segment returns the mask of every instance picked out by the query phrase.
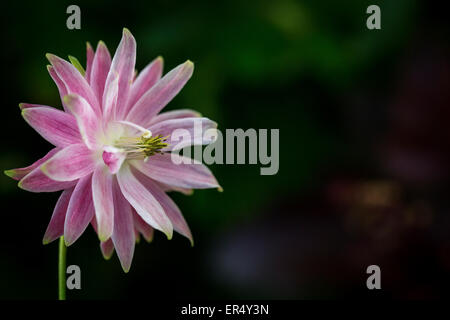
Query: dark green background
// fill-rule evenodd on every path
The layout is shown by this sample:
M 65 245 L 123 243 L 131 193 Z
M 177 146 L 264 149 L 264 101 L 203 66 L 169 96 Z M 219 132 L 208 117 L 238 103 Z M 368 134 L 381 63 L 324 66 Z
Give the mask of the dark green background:
M 142 242 L 137 246 L 130 273 L 124 274 L 115 255 L 109 262 L 102 259 L 95 233 L 90 228 L 68 251 L 68 263 L 80 265 L 82 273 L 82 291 L 68 291 L 68 299 L 141 298 L 271 298 L 275 299 L 369 297 L 375 294 L 366 289 L 366 266 L 377 263 L 382 269 L 382 296 L 397 298 L 431 298 L 448 295 L 450 255 L 448 188 L 449 166 L 449 98 L 448 25 L 444 10 L 435 3 L 403 0 L 389 1 L 293 1 L 233 1 L 75 1 L 9 1 L 2 5 L 2 44 L 1 169 L 26 166 L 47 152 L 51 147 L 21 119 L 18 103 L 23 102 L 60 106 L 58 91 L 47 73 L 45 53 L 49 52 L 65 58 L 71 54 L 85 64 L 85 42 L 104 40 L 113 54 L 120 39 L 123 26 L 129 28 L 137 40 L 137 66 L 139 70 L 158 55 L 164 56 L 166 72 L 189 58 L 195 63 L 194 75 L 180 94 L 169 104 L 168 109 L 189 107 L 218 122 L 220 128 L 280 128 L 280 170 L 276 176 L 260 176 L 259 165 L 212 165 L 212 169 L 225 191 L 199 190 L 192 196 L 174 195 L 192 230 L 196 245 L 192 249 L 187 240 L 177 235 L 169 242 L 159 232 L 151 244 Z M 1 213 L 0 228 L 0 299 L 55 299 L 57 292 L 57 242 L 43 246 L 41 240 L 58 195 L 28 193 L 18 188 L 14 180 L 0 176 Z M 378 3 L 382 13 L 382 30 L 369 31 L 366 27 L 366 7 Z M 66 9 L 72 3 L 81 7 L 81 30 L 68 30 Z

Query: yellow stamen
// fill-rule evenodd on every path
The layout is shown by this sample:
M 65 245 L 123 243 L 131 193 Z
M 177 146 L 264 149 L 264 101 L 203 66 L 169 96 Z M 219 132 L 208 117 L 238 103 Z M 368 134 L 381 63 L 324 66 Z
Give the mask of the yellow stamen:
M 152 136 L 150 132 L 145 132 L 142 136 L 138 137 L 123 137 L 118 140 L 117 141 L 114 146 L 122 150 L 127 154 L 127 159 L 143 159 L 145 162 L 151 156 L 158 153 L 163 153 L 161 150 L 167 147 L 169 144 L 165 142 L 169 136 L 163 137 L 162 135 Z

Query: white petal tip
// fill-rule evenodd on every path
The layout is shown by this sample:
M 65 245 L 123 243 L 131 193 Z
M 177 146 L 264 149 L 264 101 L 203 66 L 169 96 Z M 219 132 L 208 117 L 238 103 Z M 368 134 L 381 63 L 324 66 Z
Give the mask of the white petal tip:
M 132 34 L 128 28 L 124 27 L 123 29 L 123 33 L 124 37 L 126 34 L 126 36 L 133 37 Z
M 56 61 L 58 57 L 55 55 L 50 53 L 46 53 L 45 55 L 48 61 L 53 65 L 54 62 Z
M 101 242 L 105 242 L 110 239 L 110 235 L 104 233 L 100 233 L 99 231 L 98 237 Z
M 108 255 L 102 254 L 103 258 L 107 261 L 110 260 L 113 254 Z
M 122 270 L 123 268 L 124 273 L 128 273 L 130 271 L 130 267 L 132 266 L 126 266 L 122 265 Z

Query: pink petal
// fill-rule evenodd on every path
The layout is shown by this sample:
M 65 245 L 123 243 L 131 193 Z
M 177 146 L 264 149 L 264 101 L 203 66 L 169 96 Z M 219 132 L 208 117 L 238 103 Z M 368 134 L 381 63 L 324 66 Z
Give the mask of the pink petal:
M 135 242 L 135 233 L 131 206 L 124 197 L 116 181 L 115 180 L 113 185 L 114 195 L 114 231 L 111 239 L 112 239 L 116 251 L 121 263 L 122 267 L 125 272 L 128 272 L 133 258 Z
M 165 192 L 177 191 L 186 195 L 192 195 L 194 191 L 193 189 L 179 188 L 180 187 L 169 186 L 161 182 L 155 180 L 154 182 L 159 186 L 159 188 Z
M 149 125 L 153 117 L 169 103 L 179 92 L 190 78 L 193 72 L 193 62 L 188 61 L 180 65 L 168 73 L 153 86 L 138 100 L 130 111 L 126 119 L 127 120 L 145 127 Z
M 64 233 L 64 224 L 67 210 L 70 199 L 74 189 L 73 187 L 63 191 L 57 202 L 55 207 L 49 224 L 46 230 L 43 240 L 43 244 L 47 244 L 61 237 Z
M 100 242 L 100 246 L 104 259 L 109 260 L 112 256 L 114 252 L 114 245 L 112 239 L 108 239 L 108 240 L 104 242 Z
M 63 149 L 58 152 L 41 166 L 41 170 L 50 178 L 57 181 L 70 181 L 78 179 L 85 176 L 93 171 L 95 167 L 95 162 L 93 152 L 87 148 L 84 144 L 74 144 Z
M 124 196 L 142 218 L 143 220 L 154 228 L 160 230 L 165 233 L 168 238 L 171 239 L 173 230 L 170 220 L 166 215 L 162 207 L 150 192 L 135 178 L 130 169 L 129 165 L 125 163 L 120 170 L 117 175 L 120 188 Z
M 93 49 L 89 42 L 87 42 L 86 47 L 86 70 L 85 77 L 87 82 L 90 83 L 91 83 L 91 78 L 92 66 L 95 54 Z
M 111 238 L 110 237 L 107 241 L 101 242 L 100 240 L 100 248 L 102 252 L 103 257 L 107 260 L 109 260 L 111 257 L 114 251 L 114 245 Z M 96 233 L 98 233 L 97 226 L 96 218 L 94 217 L 91 221 L 91 223 Z
M 143 69 L 132 84 L 127 105 L 127 111 L 129 111 L 134 105 L 142 96 L 146 92 L 161 78 L 163 66 L 163 61 L 162 57 L 158 57 Z
M 98 142 L 98 140 L 101 135 L 102 122 L 100 120 L 97 115 L 92 109 L 84 98 L 78 95 L 74 94 L 69 94 L 64 97 L 64 101 L 66 105 L 71 111 L 74 116 L 78 125 L 79 131 L 83 140 L 89 149 L 94 149 Z
M 193 110 L 187 109 L 177 109 L 179 110 L 170 111 L 158 114 L 151 120 L 150 125 L 167 120 L 175 119 L 188 118 L 196 118 L 201 117 L 201 114 Z
M 109 83 L 113 81 L 117 73 L 119 77 L 118 84 L 118 95 L 117 99 L 116 110 L 110 110 L 113 114 L 112 118 L 114 119 L 123 120 L 123 113 L 125 110 L 129 92 L 134 75 L 136 55 L 136 43 L 134 38 L 128 29 L 124 28 L 123 31 L 123 35 L 118 47 L 113 58 L 106 82 L 105 87 L 109 89 Z M 105 89 L 105 92 L 103 96 L 103 106 L 107 98 L 110 93 Z
M 46 54 L 47 58 L 52 65 L 58 76 L 62 81 L 65 85 L 69 94 L 72 93 L 82 96 L 96 112 L 100 112 L 100 107 L 98 101 L 88 83 L 78 70 L 70 63 L 56 56 L 51 54 Z
M 193 160 L 173 153 L 171 154 L 167 153 L 165 154 L 156 154 L 150 157 L 146 162 L 137 160 L 129 161 L 133 166 L 148 177 L 163 183 L 169 186 L 173 186 L 181 188 L 193 189 L 216 188 L 220 187 L 214 176 L 206 166 L 202 164 L 185 164 L 185 163 L 176 164 L 172 161 L 171 156 L 178 163 L 183 159 L 191 162 Z
M 186 237 L 191 241 L 191 245 L 193 245 L 193 238 L 190 230 L 181 212 L 178 207 L 168 195 L 163 191 L 149 178 L 141 173 L 136 173 L 136 176 L 139 180 L 150 192 L 160 204 L 169 218 L 172 224 L 175 231 Z
M 53 192 L 63 190 L 69 188 L 73 186 L 77 183 L 77 180 L 69 181 L 56 181 L 49 178 L 41 169 L 42 165 L 33 170 L 28 174 L 19 182 L 18 186 L 23 189 L 27 191 L 34 192 Z
M 62 150 L 59 148 L 54 148 L 48 152 L 45 156 L 36 161 L 32 164 L 26 167 L 8 170 L 4 171 L 6 172 L 4 173 L 15 180 L 20 180 L 33 170 L 38 167 L 47 160 L 60 150 Z
M 91 221 L 94 216 L 94 208 L 92 198 L 92 193 L 91 182 L 92 176 L 88 175 L 80 179 L 75 188 L 69 202 L 64 227 L 64 237 L 66 245 L 68 246 L 75 242 L 79 238 Z
M 63 106 L 63 107 L 65 111 L 70 113 L 70 112 L 65 106 L 63 100 L 64 96 L 68 94 L 68 89 L 67 89 L 65 84 L 64 83 L 60 78 L 54 69 L 53 66 L 49 65 L 48 64 L 47 69 L 51 77 L 54 81 L 57 86 L 60 96 Z
M 47 107 L 49 106 L 35 104 L 21 103 L 19 103 L 19 107 L 21 111 L 28 108 L 43 107 Z
M 116 118 L 116 107 L 118 99 L 119 91 L 119 75 L 116 71 L 111 77 L 111 80 L 106 83 L 103 99 L 103 119 L 105 123 L 107 123 Z
M 136 243 L 140 243 L 140 235 L 139 231 L 135 228 L 134 229 L 135 237 L 135 241 Z
M 154 230 L 151 226 L 146 223 L 137 213 L 134 209 L 132 209 L 133 213 L 134 223 L 135 228 L 142 234 L 147 242 L 151 242 L 153 240 Z
M 27 123 L 32 127 L 45 139 L 57 147 L 64 147 L 72 144 L 81 142 L 81 137 L 74 117 L 70 114 L 51 107 L 34 105 L 33 107 L 28 106 L 22 108 L 22 115 Z
M 97 48 L 93 62 L 92 70 L 91 75 L 91 87 L 95 94 L 99 102 L 101 102 L 103 98 L 103 94 L 105 86 L 106 79 L 111 65 L 111 57 L 109 51 L 104 43 L 105 42 L 100 41 L 97 46 Z
M 122 152 L 118 150 L 114 147 L 107 146 L 103 148 L 103 149 L 102 157 L 104 164 L 108 167 L 111 174 L 114 174 L 118 172 L 122 164 L 125 160 L 126 159 L 126 155 Z
M 182 149 L 182 148 L 193 145 L 202 145 L 211 143 L 214 141 L 209 138 L 204 138 L 205 130 L 217 128 L 217 123 L 207 118 L 183 118 L 179 119 L 172 119 L 159 122 L 154 124 L 149 127 L 153 135 L 170 136 L 166 142 L 170 144 L 165 151 Z M 175 135 L 177 129 L 179 129 L 180 134 L 188 133 L 189 137 L 179 136 Z
M 112 177 L 107 167 L 103 165 L 99 165 L 94 171 L 92 179 L 92 192 L 93 200 L 97 222 L 97 229 L 98 235 L 101 241 L 105 241 L 110 238 L 113 232 L 114 222 L 114 210 L 112 186 Z

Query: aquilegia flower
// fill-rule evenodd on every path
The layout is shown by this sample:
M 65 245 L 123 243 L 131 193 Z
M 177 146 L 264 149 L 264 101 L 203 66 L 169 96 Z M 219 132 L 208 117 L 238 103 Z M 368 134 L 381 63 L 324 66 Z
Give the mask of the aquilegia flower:
M 91 223 L 98 235 L 104 257 L 109 258 L 115 249 L 124 270 L 129 271 L 133 255 L 135 243 L 141 233 L 149 242 L 152 238 L 154 229 L 162 231 L 170 239 L 174 230 L 192 241 L 192 235 L 178 207 L 164 192 L 173 190 L 188 193 L 197 188 L 220 188 L 212 173 L 203 164 L 175 164 L 172 158 L 180 160 L 181 155 L 170 153 L 176 144 L 170 136 L 175 129 L 182 128 L 191 133 L 188 145 L 210 143 L 194 132 L 194 123 L 200 121 L 203 129 L 216 128 L 216 123 L 191 110 L 181 110 L 159 113 L 182 88 L 193 73 L 193 63 L 188 61 L 180 65 L 161 78 L 163 62 L 160 57 L 150 63 L 139 75 L 135 76 L 136 43 L 131 33 L 125 28 L 121 41 L 112 60 L 109 51 L 103 42 L 99 42 L 95 53 L 88 43 L 87 50 L 87 66 L 85 72 L 76 58 L 70 57 L 72 64 L 52 54 L 46 55 L 51 64 L 48 69 L 59 90 L 64 111 L 42 105 L 20 104 L 23 117 L 39 134 L 55 146 L 44 157 L 27 167 L 5 171 L 7 175 L 19 181 L 20 188 L 33 192 L 52 192 L 62 190 L 42 242 L 48 243 L 64 235 L 66 246 L 74 243 Z

